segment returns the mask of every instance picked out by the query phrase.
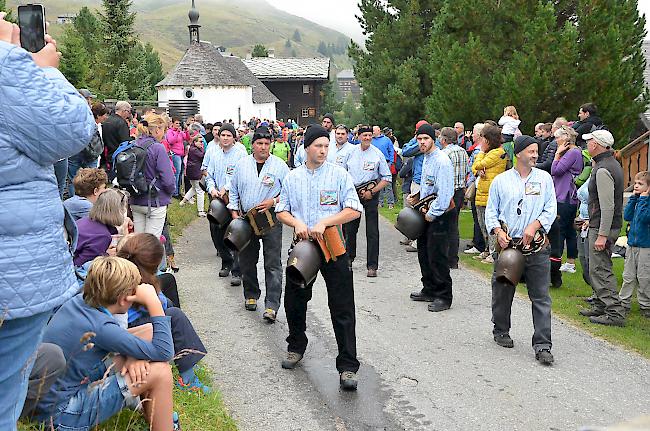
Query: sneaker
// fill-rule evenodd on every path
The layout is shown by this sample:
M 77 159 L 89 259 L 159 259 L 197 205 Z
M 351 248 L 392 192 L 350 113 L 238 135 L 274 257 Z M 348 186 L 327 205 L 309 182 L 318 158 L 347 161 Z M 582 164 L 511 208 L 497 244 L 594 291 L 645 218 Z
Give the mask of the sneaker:
M 486 258 L 490 255 L 489 251 L 485 251 L 483 252 L 482 252 L 476 256 L 473 257 L 474 260 L 482 260 Z
M 184 206 L 189 203 L 188 201 L 183 198 L 179 203 L 179 206 L 183 207 Z
M 587 309 L 583 309 L 579 311 L 579 314 L 583 316 L 590 317 L 594 317 L 601 316 L 605 314 L 604 310 L 600 309 L 598 309 L 591 307 L 593 308 Z
M 490 255 L 487 256 L 487 257 L 482 260 L 481 259 L 481 263 L 488 264 L 494 264 L 494 260 L 492 256 Z
M 230 284 L 232 286 L 240 286 L 241 284 L 241 278 L 242 277 L 233 275 L 231 279 Z
M 287 369 L 294 369 L 295 367 L 298 363 L 303 357 L 303 355 L 296 352 L 288 352 L 287 354 L 287 358 L 283 360 L 281 364 L 282 368 Z
M 173 412 L 173 431 L 181 431 L 181 428 L 179 420 L 179 416 L 177 412 Z
M 263 319 L 264 319 L 270 323 L 274 323 L 276 320 L 276 314 L 275 310 L 271 309 L 272 308 L 267 308 L 263 314 Z
M 189 391 L 202 393 L 206 394 L 211 392 L 211 388 L 201 383 L 198 377 L 195 376 L 194 380 L 189 383 L 184 383 L 181 377 L 179 376 L 175 385 L 180 389 L 184 391 Z
M 514 347 L 514 343 L 512 339 L 509 335 L 510 334 L 500 334 L 498 335 L 494 335 L 494 340 L 499 346 L 507 348 L 512 348 Z
M 417 252 L 418 250 L 417 248 L 412 246 L 413 245 L 409 245 L 405 247 L 405 250 L 408 252 Z
M 206 213 L 204 212 L 199 212 L 198 215 L 200 217 L 206 217 Z
M 394 209 L 394 204 L 388 204 L 388 209 Z
M 576 268 L 575 264 L 572 264 L 568 262 L 565 262 L 562 266 L 561 264 L 560 270 L 561 272 L 576 273 Z
M 194 205 L 196 202 L 194 197 L 193 197 L 187 202 L 190 204 Z
M 625 327 L 625 319 L 612 318 L 612 317 L 605 314 L 602 315 L 589 317 L 590 322 L 607 326 L 612 326 Z
M 476 247 L 472 247 L 464 251 L 464 253 L 467 254 L 479 254 L 481 253 Z
M 249 311 L 255 311 L 257 307 L 257 303 L 256 299 L 251 298 L 245 300 L 245 309 Z
M 544 365 L 550 365 L 554 362 L 554 358 L 549 349 L 543 349 L 537 352 L 536 351 L 535 357 L 537 361 Z
M 612 253 L 611 256 L 611 258 L 620 258 L 623 256 L 618 253 Z
M 222 267 L 218 274 L 219 277 L 226 277 L 230 274 L 231 270 L 231 268 L 229 267 Z
M 352 391 L 356 391 L 358 384 L 358 379 L 356 373 L 351 371 L 345 371 L 340 374 L 340 385 L 343 390 Z

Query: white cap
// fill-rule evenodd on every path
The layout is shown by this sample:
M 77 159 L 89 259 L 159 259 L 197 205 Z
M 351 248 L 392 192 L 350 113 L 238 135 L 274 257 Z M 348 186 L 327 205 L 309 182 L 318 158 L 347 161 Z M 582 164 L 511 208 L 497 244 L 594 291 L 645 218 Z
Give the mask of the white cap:
M 582 135 L 582 138 L 586 141 L 593 139 L 600 145 L 606 148 L 612 147 L 614 144 L 614 139 L 611 133 L 607 130 L 596 130 L 590 133 Z

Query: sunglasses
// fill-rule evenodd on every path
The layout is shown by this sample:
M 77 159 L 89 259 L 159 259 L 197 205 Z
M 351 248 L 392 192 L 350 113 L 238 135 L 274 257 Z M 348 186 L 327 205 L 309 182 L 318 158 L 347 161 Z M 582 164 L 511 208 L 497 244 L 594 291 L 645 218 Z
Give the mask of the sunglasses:
M 255 140 L 260 139 L 267 139 L 271 140 L 273 135 L 265 133 L 260 133 L 255 135 Z
M 518 205 L 516 211 L 518 216 L 521 216 L 522 212 L 523 198 L 519 200 Z

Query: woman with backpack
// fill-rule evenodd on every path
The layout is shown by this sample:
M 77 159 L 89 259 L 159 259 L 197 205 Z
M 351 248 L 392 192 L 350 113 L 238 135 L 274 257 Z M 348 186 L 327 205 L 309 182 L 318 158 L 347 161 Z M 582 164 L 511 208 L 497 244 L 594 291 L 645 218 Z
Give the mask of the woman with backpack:
M 562 256 L 565 242 L 567 249 L 567 262 L 561 266 L 561 257 L 558 262 L 552 261 L 552 271 L 558 269 L 563 272 L 576 273 L 575 260 L 578 256 L 576 231 L 573 225 L 579 202 L 577 194 L 577 189 L 574 179 L 581 174 L 583 167 L 583 158 L 581 149 L 576 146 L 577 133 L 570 126 L 561 126 L 554 134 L 557 144 L 557 150 L 552 164 L 551 171 L 556 193 L 558 218 L 555 223 L 558 223 L 559 237 L 554 242 L 551 236 L 551 247 L 555 250 L 554 256 Z
M 146 150 L 146 156 L 143 168 L 143 172 L 149 191 L 139 195 L 132 194 L 129 201 L 133 215 L 133 220 L 135 232 L 142 232 L 151 233 L 160 239 L 166 217 L 167 207 L 171 201 L 171 197 L 176 188 L 175 178 L 169 158 L 164 146 L 160 142 L 165 137 L 166 121 L 158 114 L 150 113 L 145 118 L 145 122 L 141 122 L 138 126 L 140 136 L 133 145 Z

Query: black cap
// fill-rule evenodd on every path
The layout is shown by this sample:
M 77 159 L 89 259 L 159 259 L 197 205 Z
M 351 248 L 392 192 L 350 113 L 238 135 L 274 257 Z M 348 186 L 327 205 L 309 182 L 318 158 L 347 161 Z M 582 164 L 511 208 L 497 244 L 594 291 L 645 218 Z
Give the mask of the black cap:
M 330 135 L 326 129 L 319 125 L 312 125 L 305 131 L 304 138 L 304 147 L 306 148 L 310 145 L 317 139 L 321 137 L 325 137 L 329 139 Z
M 221 127 L 219 133 L 220 136 L 224 131 L 230 131 L 233 137 L 237 137 L 237 134 L 233 125 L 229 123 L 224 123 Z
M 429 124 L 422 124 L 418 129 L 416 133 L 416 135 L 424 134 L 428 135 L 433 139 L 435 140 L 436 138 L 435 134 L 435 130 L 433 126 Z
M 326 113 L 323 117 L 323 121 L 326 118 L 330 119 L 330 121 L 331 121 L 333 125 L 335 122 L 333 114 L 329 113 Z
M 364 133 L 370 132 L 371 133 L 373 132 L 373 128 L 371 126 L 365 125 L 361 125 L 360 127 L 359 125 L 358 132 L 359 134 Z
M 530 136 L 526 135 L 521 135 L 516 138 L 514 142 L 514 153 L 517 154 L 526 149 L 529 145 L 538 143 L 537 140 Z
M 256 128 L 253 135 L 252 142 L 254 142 L 259 139 L 267 139 L 272 140 L 272 135 L 268 127 L 264 126 L 259 126 L 261 127 Z

